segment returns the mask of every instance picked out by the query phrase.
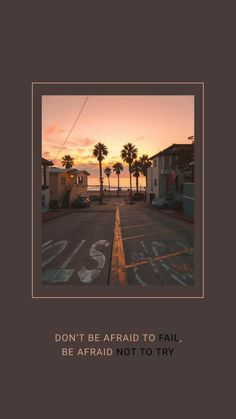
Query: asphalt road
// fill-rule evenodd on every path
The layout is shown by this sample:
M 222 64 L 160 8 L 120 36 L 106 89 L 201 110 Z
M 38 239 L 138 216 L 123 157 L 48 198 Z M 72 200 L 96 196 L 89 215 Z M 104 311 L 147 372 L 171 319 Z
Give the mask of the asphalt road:
M 99 206 L 97 204 L 87 209 L 79 209 L 77 212 L 43 223 L 42 232 L 43 241 L 42 248 L 42 279 L 44 283 L 58 284 L 85 285 L 108 285 L 109 278 L 115 215 L 116 206 L 110 205 Z
M 49 284 L 94 285 L 138 285 L 142 286 L 153 285 L 177 285 L 184 286 L 194 284 L 194 239 L 193 234 L 194 226 L 188 222 L 168 216 L 143 204 L 130 205 L 121 200 L 112 200 L 101 206 L 94 204 L 88 209 L 81 209 L 68 215 L 43 223 L 42 262 L 42 282 Z
M 193 284 L 194 280 L 194 227 L 191 223 L 166 215 L 155 209 L 137 204 L 120 207 L 121 231 L 125 256 L 127 284 L 132 285 L 180 285 L 184 286 Z

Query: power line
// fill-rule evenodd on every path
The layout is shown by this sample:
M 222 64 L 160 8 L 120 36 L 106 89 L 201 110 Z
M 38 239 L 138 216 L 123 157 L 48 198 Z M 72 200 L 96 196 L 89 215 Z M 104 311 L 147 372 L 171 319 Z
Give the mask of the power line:
M 67 136 L 63 144 L 59 150 L 54 160 L 56 160 L 61 151 L 65 145 L 76 124 L 89 98 L 89 95 L 88 95 L 85 100 L 79 112 L 79 113 L 76 118 Z

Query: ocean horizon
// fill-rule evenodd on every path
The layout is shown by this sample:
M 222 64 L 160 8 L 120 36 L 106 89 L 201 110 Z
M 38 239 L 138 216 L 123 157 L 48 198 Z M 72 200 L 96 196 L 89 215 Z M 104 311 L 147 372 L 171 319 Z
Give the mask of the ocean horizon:
M 88 176 L 88 189 L 94 188 L 98 189 L 100 188 L 99 179 L 98 177 L 94 177 Z M 120 188 L 125 189 L 129 189 L 130 187 L 130 183 L 129 177 L 120 177 Z M 110 179 L 110 187 L 112 190 L 117 189 L 118 185 L 117 178 L 117 176 L 111 176 Z M 144 176 L 140 176 L 139 181 L 139 187 L 143 189 L 146 185 L 145 184 L 145 178 Z M 108 184 L 107 177 L 104 177 L 104 181 L 103 186 L 104 188 L 108 189 Z M 136 180 L 133 176 L 132 179 L 132 189 L 136 189 Z

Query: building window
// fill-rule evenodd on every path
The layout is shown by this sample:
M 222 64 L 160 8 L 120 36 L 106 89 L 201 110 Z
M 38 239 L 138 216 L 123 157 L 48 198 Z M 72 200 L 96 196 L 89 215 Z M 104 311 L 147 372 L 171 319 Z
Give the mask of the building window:
M 157 167 L 157 159 L 154 159 L 154 163 L 153 161 L 154 167 Z
M 154 179 L 154 186 L 157 186 L 157 179 Z

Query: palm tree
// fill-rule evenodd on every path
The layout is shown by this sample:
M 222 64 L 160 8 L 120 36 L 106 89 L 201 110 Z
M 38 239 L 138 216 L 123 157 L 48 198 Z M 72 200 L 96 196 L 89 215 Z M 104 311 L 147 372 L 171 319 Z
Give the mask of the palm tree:
M 61 166 L 65 167 L 67 169 L 72 168 L 74 164 L 74 157 L 73 159 L 70 155 L 66 155 L 62 158 L 61 162 Z
M 109 193 L 110 191 L 110 177 L 112 170 L 111 168 L 107 166 L 104 171 L 104 172 L 108 179 Z
M 132 203 L 132 188 L 131 167 L 134 160 L 135 159 L 137 158 L 137 154 L 138 150 L 135 145 L 132 144 L 132 143 L 128 143 L 124 145 L 122 150 L 121 153 L 122 160 L 127 163 L 129 167 L 130 185 L 130 203 Z
M 118 178 L 118 191 L 117 195 L 119 196 L 119 192 L 120 188 L 119 183 L 119 176 L 121 172 L 122 171 L 124 170 L 123 165 L 119 162 L 115 163 L 113 166 L 113 170 L 116 174 Z
M 150 166 L 151 168 L 152 163 L 148 156 L 149 155 L 142 155 L 139 160 L 140 162 L 141 170 L 142 174 L 145 176 L 146 188 L 147 186 L 147 170 Z
M 94 157 L 96 157 L 99 163 L 100 181 L 100 204 L 104 203 L 103 202 L 103 185 L 102 168 L 102 159 L 103 161 L 106 155 L 107 157 L 108 151 L 107 146 L 102 143 L 98 142 L 94 147 L 93 153 Z
M 139 160 L 135 160 L 132 164 L 131 169 L 132 172 L 134 177 L 136 178 L 136 193 L 138 193 L 139 183 L 139 177 L 142 172 L 142 170 L 141 165 Z

